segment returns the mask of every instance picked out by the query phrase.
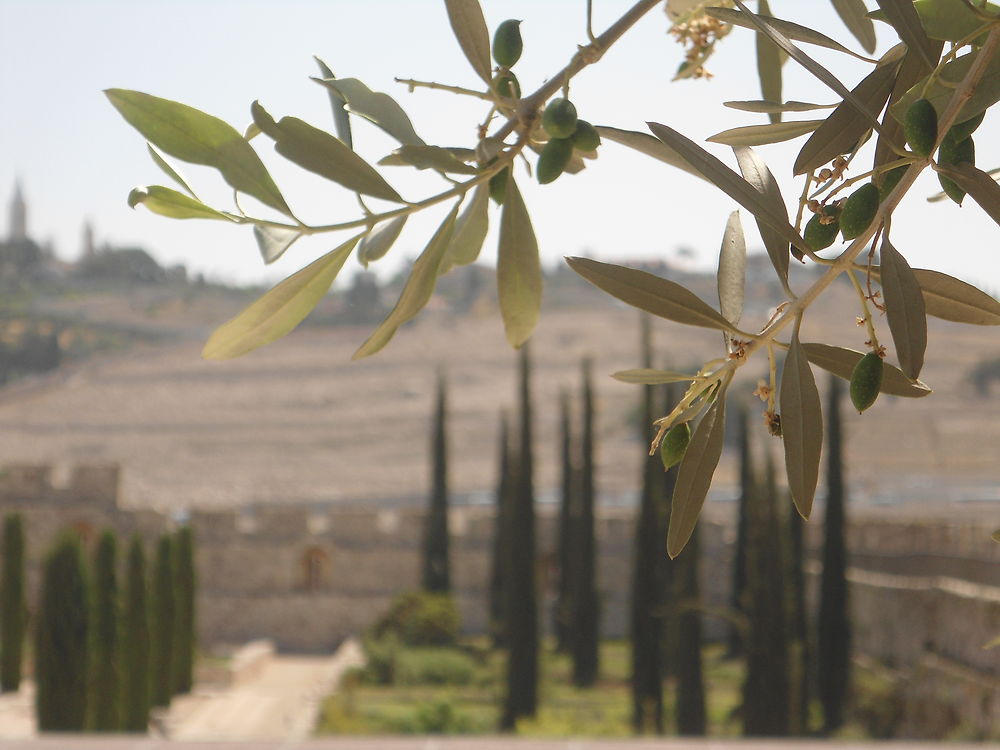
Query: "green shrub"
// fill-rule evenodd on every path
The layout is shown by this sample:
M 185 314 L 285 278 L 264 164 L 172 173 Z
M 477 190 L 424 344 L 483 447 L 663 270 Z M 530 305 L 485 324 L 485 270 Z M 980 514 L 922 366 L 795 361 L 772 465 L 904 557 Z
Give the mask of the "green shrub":
M 363 681 L 368 684 L 383 685 L 394 685 L 398 655 L 401 647 L 398 636 L 391 632 L 380 638 L 369 637 L 364 640 L 363 647 L 365 654 L 365 664 L 362 674 Z
M 467 723 L 461 713 L 455 710 L 450 700 L 444 699 L 439 699 L 434 701 L 426 702 L 419 704 L 416 709 L 415 720 L 418 733 L 428 733 L 441 734 L 462 733 L 467 731 Z
M 457 608 L 451 596 L 446 594 L 415 591 L 402 594 L 394 599 L 388 611 L 373 625 L 372 634 L 377 639 L 381 639 L 392 632 L 404 645 L 421 646 L 437 646 L 454 644 L 457 638 L 460 621 Z
M 446 648 L 414 648 L 400 650 L 395 667 L 395 685 L 467 685 L 471 683 L 476 669 L 476 663 L 470 656 L 458 650 Z

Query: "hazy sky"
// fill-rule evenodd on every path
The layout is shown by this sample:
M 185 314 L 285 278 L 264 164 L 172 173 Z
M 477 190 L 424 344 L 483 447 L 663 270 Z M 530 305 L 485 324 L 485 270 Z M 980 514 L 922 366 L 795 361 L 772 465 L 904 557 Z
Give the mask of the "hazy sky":
M 30 233 L 42 242 L 51 238 L 60 256 L 71 260 L 79 255 L 83 220 L 92 220 L 99 241 L 146 246 L 163 263 L 181 262 L 214 278 L 245 282 L 276 281 L 347 238 L 345 233 L 302 241 L 272 267 L 262 266 L 249 228 L 204 221 L 174 221 L 126 207 L 126 195 L 134 185 L 167 183 L 148 157 L 142 137 L 120 118 L 100 92 L 107 87 L 131 88 L 184 102 L 225 119 L 240 130 L 250 121 L 249 103 L 258 98 L 275 116 L 293 115 L 332 130 L 327 94 L 308 77 L 317 73 L 312 54 L 323 57 L 338 77 L 354 77 L 393 96 L 406 108 L 423 139 L 438 145 L 473 145 L 482 102 L 424 89 L 410 95 L 394 75 L 475 87 L 480 85 L 451 34 L 442 0 L 131 0 L 0 0 L 0 102 L 0 202 L 5 207 L 0 232 L 7 234 L 6 208 L 17 175 L 30 202 Z M 534 221 L 545 264 L 553 265 L 565 254 L 587 254 L 603 258 L 670 257 L 680 247 L 693 248 L 703 266 L 714 265 L 726 217 L 737 206 L 709 184 L 608 142 L 586 172 L 540 187 L 521 172 L 519 180 Z M 668 37 L 666 16 L 657 8 L 597 65 L 576 78 L 571 93 L 582 117 L 596 123 L 644 131 L 646 119 L 666 123 L 699 141 L 725 128 L 764 122 L 764 116 L 724 108 L 721 100 L 760 98 L 752 54 L 753 33 L 736 28 L 710 64 L 714 80 L 670 83 L 682 50 Z M 892 230 L 895 244 L 914 266 L 937 268 L 995 290 L 1000 288 L 998 228 L 969 198 L 961 209 L 949 203 L 926 204 L 924 197 L 938 190 L 935 178 L 926 174 L 903 204 Z M 524 90 L 531 91 L 566 62 L 584 37 L 584 0 L 483 0 L 490 29 L 506 18 L 521 18 L 526 50 L 516 69 Z M 285 164 L 262 138 L 254 142 L 293 207 L 306 222 L 328 223 L 357 217 L 354 195 Z M 774 15 L 816 25 L 854 49 L 859 48 L 823 0 L 773 0 Z M 399 244 L 379 266 L 389 270 L 417 254 L 447 210 L 438 208 L 410 221 Z M 789 178 L 800 140 L 761 148 L 792 209 L 802 183 Z M 830 103 L 836 96 L 791 62 L 786 66 L 785 98 Z M 385 167 L 384 174 L 407 199 L 418 200 L 445 185 L 435 175 Z M 228 209 L 230 193 L 209 169 L 180 166 L 203 196 Z M 374 127 L 355 122 L 356 148 L 374 163 L 396 144 Z M 866 64 L 814 47 L 805 48 L 852 86 L 865 74 Z M 1000 164 L 996 117 L 991 114 L 977 135 L 978 165 L 987 169 Z M 625 0 L 594 0 L 598 32 L 632 4 Z M 750 246 L 758 245 L 752 218 L 742 212 Z M 730 149 L 707 144 L 714 154 L 734 165 Z M 491 231 L 482 259 L 494 258 L 495 234 Z M 892 36 L 881 27 L 880 54 Z M 816 113 L 791 116 L 810 120 Z

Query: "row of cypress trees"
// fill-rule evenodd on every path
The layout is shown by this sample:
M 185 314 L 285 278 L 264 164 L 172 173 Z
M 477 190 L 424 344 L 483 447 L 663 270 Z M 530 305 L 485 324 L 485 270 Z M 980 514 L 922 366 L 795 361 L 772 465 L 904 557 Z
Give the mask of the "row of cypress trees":
M 128 549 L 123 597 L 118 582 L 118 538 L 112 530 L 102 532 L 96 545 L 92 566 L 87 566 L 79 534 L 69 530 L 60 535 L 44 562 L 35 633 L 36 714 L 40 731 L 146 732 L 152 706 L 167 706 L 174 695 L 191 690 L 193 674 L 195 586 L 192 533 L 186 526 L 173 535 L 165 534 L 159 538 L 152 576 L 147 575 L 145 548 L 141 539 L 134 535 Z
M 814 693 L 822 701 L 825 732 L 833 731 L 842 724 L 849 670 L 849 627 L 847 622 L 839 381 L 832 380 L 827 416 L 828 495 L 818 638 L 810 637 L 805 599 L 803 523 L 788 498 L 779 498 L 772 457 L 766 453 L 760 468 L 752 463 L 746 409 L 737 409 L 741 490 L 732 602 L 736 626 L 730 639 L 729 656 L 746 656 L 747 666 L 743 707 L 744 733 L 751 737 L 809 733 L 809 704 Z M 665 473 L 657 455 L 644 462 L 641 498 L 636 520 L 631 609 L 633 719 L 635 732 L 663 733 L 663 679 L 672 674 L 677 684 L 676 724 L 680 735 L 704 735 L 707 724 L 701 653 L 702 632 L 699 581 L 699 534 L 697 528 L 684 554 L 671 562 L 663 551 L 676 468 Z M 519 718 L 534 715 L 537 704 L 538 650 L 530 381 L 530 357 L 526 346 L 520 356 L 518 435 L 511 441 L 508 415 L 500 415 L 496 526 L 490 587 L 490 628 L 495 646 L 508 648 L 508 680 L 500 728 L 511 731 Z M 571 653 L 574 683 L 582 688 L 594 684 L 598 674 L 598 603 L 595 569 L 594 499 L 594 404 L 590 361 L 583 361 L 579 441 L 574 440 L 571 398 L 565 390 L 560 397 L 561 500 L 558 525 L 558 597 L 554 622 L 558 648 Z M 432 440 L 433 480 L 425 548 L 424 586 L 429 590 L 449 590 L 445 439 L 446 403 L 444 378 L 440 376 Z M 651 423 L 658 399 L 656 387 L 644 386 L 641 412 L 643 428 Z M 648 316 L 642 319 L 642 363 L 650 368 L 653 360 Z M 661 413 L 669 413 L 680 394 L 667 385 Z

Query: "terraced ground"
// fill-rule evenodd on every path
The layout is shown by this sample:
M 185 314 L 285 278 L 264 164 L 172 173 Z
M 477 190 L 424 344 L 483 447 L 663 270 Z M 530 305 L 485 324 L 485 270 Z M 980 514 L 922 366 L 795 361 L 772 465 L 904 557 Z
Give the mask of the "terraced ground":
M 436 368 L 445 367 L 450 383 L 451 488 L 467 501 L 487 502 L 495 479 L 496 434 L 501 411 L 515 412 L 516 354 L 506 346 L 496 310 L 486 301 L 461 317 L 431 308 L 401 330 L 386 350 L 364 361 L 351 362 L 351 354 L 370 332 L 368 327 L 309 327 L 244 358 L 226 362 L 201 361 L 198 351 L 206 333 L 239 309 L 235 300 L 203 304 L 164 299 L 152 304 L 109 298 L 73 302 L 79 315 L 179 332 L 171 341 L 85 361 L 46 377 L 0 389 L 0 454 L 5 462 L 119 462 L 123 467 L 123 503 L 166 508 L 300 502 L 420 502 L 429 484 L 427 433 Z M 849 476 L 857 501 L 951 502 L 1000 498 L 995 446 L 1000 438 L 1000 401 L 977 398 L 965 379 L 968 369 L 980 359 L 1000 356 L 1000 339 L 993 328 L 972 328 L 934 321 L 924 378 L 937 392 L 920 400 L 884 398 L 862 416 L 847 414 Z M 580 389 L 579 360 L 592 356 L 599 411 L 599 484 L 606 502 L 627 502 L 636 486 L 645 448 L 634 422 L 639 390 L 606 377 L 614 370 L 638 366 L 638 314 L 588 295 L 576 307 L 545 310 L 530 349 L 536 365 L 537 481 L 543 501 L 557 482 L 557 400 L 561 388 Z M 681 370 L 722 352 L 718 332 L 655 322 L 656 357 Z M 804 326 L 802 340 L 828 337 L 860 349 L 865 335 L 853 325 L 857 301 L 841 289 Z M 714 496 L 733 494 L 735 473 L 728 454 L 714 484 Z M 764 365 L 753 363 L 732 391 L 749 395 Z M 765 321 L 768 313 L 750 293 L 745 321 Z M 760 428 L 760 442 L 779 448 Z

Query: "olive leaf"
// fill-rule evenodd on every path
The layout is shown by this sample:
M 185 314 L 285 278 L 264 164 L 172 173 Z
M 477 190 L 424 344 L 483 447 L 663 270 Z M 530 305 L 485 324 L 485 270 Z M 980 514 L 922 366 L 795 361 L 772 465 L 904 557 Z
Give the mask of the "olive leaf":
M 752 146 L 763 145 L 787 141 L 812 132 L 825 121 L 823 119 L 783 122 L 779 122 L 763 125 L 747 126 L 728 129 L 705 139 L 709 142 L 718 143 L 733 146 Z
M 203 348 L 202 356 L 207 359 L 227 359 L 237 357 L 278 339 L 290 332 L 307 316 L 325 295 L 359 239 L 359 234 L 281 282 L 232 319 L 215 330 Z
M 650 368 L 636 368 L 613 373 L 612 377 L 622 382 L 640 385 L 657 385 L 666 383 L 690 381 L 696 379 L 694 375 Z
M 937 168 L 939 172 L 949 177 L 973 198 L 976 202 L 996 223 L 1000 224 L 1000 187 L 993 177 L 967 162 L 956 164 L 938 164 Z
M 866 51 L 870 54 L 874 53 L 876 46 L 876 37 L 873 21 L 866 16 L 867 10 L 863 0 L 832 0 L 833 7 L 844 24 Z
M 733 325 L 718 312 L 680 284 L 663 279 L 647 272 L 579 257 L 566 257 L 567 262 L 572 269 L 588 281 L 609 294 L 637 308 L 669 320 L 688 325 L 735 332 Z
M 442 266 L 442 274 L 454 267 L 468 265 L 478 258 L 488 230 L 489 184 L 481 184 L 476 188 L 468 205 L 458 217 Z
M 689 163 L 675 150 L 661 140 L 646 133 L 624 130 L 607 126 L 595 126 L 602 138 L 622 144 L 654 158 L 683 170 L 702 179 L 707 179 L 703 174 Z
M 162 156 L 151 144 L 147 143 L 147 149 L 155 164 L 169 177 L 177 183 L 195 200 L 199 200 L 197 196 L 185 180 Z
M 919 16 L 911 0 L 877 0 L 880 10 L 884 13 L 886 18 L 909 49 L 916 50 L 930 68 L 935 68 L 937 61 L 934 55 L 934 48 L 924 29 Z
M 917 0 L 913 4 L 926 35 L 933 40 L 957 42 L 968 39 L 977 29 L 984 28 L 984 22 L 961 0 Z M 1000 6 L 993 3 L 986 3 L 976 0 L 981 10 L 996 15 L 1000 10 Z M 869 14 L 872 19 L 888 22 L 888 16 L 880 9 Z M 972 42 L 977 45 L 982 43 L 982 36 Z
M 788 222 L 786 213 L 776 211 L 772 204 L 753 186 L 718 159 L 684 136 L 667 126 L 649 121 L 648 126 L 654 135 L 674 150 L 706 179 L 727 194 L 757 218 L 772 226 L 785 240 L 806 252 L 810 251 L 809 247 Z
M 374 197 L 396 202 L 405 202 L 374 168 L 336 137 L 294 117 L 284 117 L 274 125 L 276 129 L 272 134 L 263 128 L 264 132 L 275 138 L 275 148 L 278 153 L 303 168 L 357 192 Z
M 854 52 L 833 39 L 813 29 L 792 22 L 769 16 L 763 15 L 758 17 L 765 21 L 774 29 L 788 39 L 807 43 L 844 53 L 871 63 L 870 59 Z M 704 10 L 709 15 L 731 24 L 753 30 L 759 29 L 742 11 L 719 7 L 709 7 Z
M 880 246 L 881 283 L 888 322 L 901 370 L 911 380 L 917 379 L 923 364 L 927 340 L 927 329 L 924 299 L 916 276 L 903 256 L 885 238 Z
M 818 480 L 823 437 L 823 419 L 819 393 L 806 355 L 803 351 L 796 329 L 793 335 L 782 371 L 779 396 L 782 437 L 789 488 L 797 511 L 805 519 L 809 519 Z
M 391 155 L 379 160 L 379 165 L 406 165 L 413 166 L 420 170 L 432 169 L 444 172 L 472 175 L 478 173 L 476 168 L 460 160 L 448 149 L 443 147 L 424 145 L 405 145 L 394 150 Z
M 463 52 L 475 71 L 485 83 L 490 84 L 492 70 L 489 33 L 482 10 L 478 0 L 445 0 L 449 22 Z
M 404 214 L 382 223 L 361 240 L 358 253 L 358 260 L 365 269 L 369 264 L 383 258 L 398 238 L 408 218 L 408 214 Z
M 386 346 L 400 326 L 412 319 L 429 301 L 433 293 L 440 270 L 441 264 L 453 230 L 458 209 L 457 202 L 437 230 L 421 254 L 414 263 L 409 276 L 394 307 L 383 321 L 353 355 L 352 359 L 357 360 L 375 353 Z
M 927 202 L 939 202 L 948 199 L 948 195 L 944 191 L 940 191 L 934 194 L 933 194 L 927 198 Z M 995 168 L 985 171 L 985 174 L 990 177 L 995 181 L 1000 180 L 1000 168 Z
M 404 145 L 423 145 L 424 141 L 416 133 L 408 116 L 399 104 L 390 96 L 381 92 L 374 92 L 359 80 L 354 78 L 328 79 L 312 78 L 318 83 L 345 100 L 350 113 L 360 116 L 376 125 Z
M 349 115 L 345 105 L 345 98 L 335 89 L 327 86 L 327 92 L 330 100 L 335 129 L 338 138 L 353 150 L 353 140 Z M 333 80 L 335 76 L 330 68 L 319 57 L 313 56 L 318 65 L 323 79 Z
M 507 181 L 506 191 L 502 209 L 499 231 L 497 270 L 498 295 L 500 309 L 508 342 L 515 348 L 519 348 L 530 336 L 537 322 L 541 304 L 542 286 L 542 276 L 537 242 L 525 204 L 514 179 L 511 175 Z
M 233 217 L 210 207 L 198 200 L 178 191 L 162 186 L 152 185 L 133 189 L 128 195 L 128 204 L 132 209 L 141 204 L 154 213 L 176 219 L 209 219 L 233 221 Z
M 739 323 L 743 311 L 745 291 L 746 263 L 746 243 L 738 211 L 733 211 L 728 218 L 720 250 L 717 278 L 717 283 L 721 315 L 735 326 Z
M 739 100 L 722 102 L 724 106 L 743 111 L 762 113 L 779 112 L 800 112 L 834 108 L 836 104 L 820 104 L 794 101 L 780 102 L 761 100 Z
M 751 148 L 739 147 L 733 149 L 739 166 L 745 180 L 763 195 L 764 199 L 770 204 L 775 214 L 787 218 L 787 210 L 776 180 L 763 160 Z M 755 216 L 759 232 L 771 262 L 782 282 L 787 283 L 789 264 L 789 243 L 782 235 L 769 225 Z
M 787 54 L 769 40 L 763 34 L 758 34 L 756 41 L 756 60 L 762 95 L 766 100 L 781 101 L 782 91 L 782 67 L 787 59 Z M 770 16 L 770 10 L 767 0 L 759 0 L 759 11 L 763 14 Z M 781 123 L 781 111 L 767 113 L 771 123 Z M 739 145 L 759 145 L 751 143 Z
M 255 151 L 236 129 L 222 120 L 186 105 L 140 92 L 121 89 L 106 89 L 105 94 L 119 113 L 149 141 L 167 154 L 187 162 L 216 168 L 230 186 L 289 216 L 290 210 L 281 193 Z
M 267 264 L 273 263 L 296 241 L 302 236 L 300 231 L 283 228 L 255 225 L 252 230 L 263 260 Z
M 937 271 L 917 268 L 911 270 L 921 290 L 926 314 L 942 319 L 955 322 L 976 325 L 1000 325 L 1000 302 L 974 286 L 949 275 Z M 881 269 L 874 265 L 870 270 L 873 277 L 880 281 Z
M 867 115 L 862 114 L 855 106 L 845 101 L 838 105 L 825 121 L 820 125 L 802 147 L 793 166 L 794 175 L 805 174 L 826 164 L 839 155 L 852 152 L 871 127 L 870 123 L 883 109 L 892 91 L 899 63 L 879 65 L 853 89 L 854 97 L 866 108 Z
M 850 381 L 855 367 L 864 354 L 855 350 L 819 343 L 802 343 L 802 348 L 811 363 L 846 380 Z M 880 393 L 910 398 L 916 398 L 928 395 L 933 391 L 921 381 L 912 382 L 896 367 L 888 363 L 884 363 Z
M 690 539 L 711 484 L 712 477 L 720 459 L 724 441 L 725 395 L 725 386 L 723 386 L 695 429 L 688 447 L 679 466 L 672 499 L 667 541 L 668 556 L 672 559 L 677 557 Z
M 732 0 L 740 9 L 745 17 L 758 29 L 765 34 L 803 67 L 845 100 L 853 105 L 863 114 L 868 115 L 867 109 L 833 74 L 797 47 L 769 21 L 753 13 L 739 0 Z M 874 128 L 878 131 L 880 124 L 873 117 L 872 122 Z
M 939 117 L 943 114 L 956 88 L 962 81 L 979 54 L 978 50 L 958 57 L 945 64 L 935 71 L 935 79 L 928 84 L 928 77 L 924 78 L 911 87 L 891 108 L 892 115 L 902 123 L 911 104 L 919 98 L 926 98 L 932 103 Z M 986 64 L 984 72 L 969 98 L 963 105 L 954 122 L 962 122 L 976 116 L 1000 100 L 1000 55 L 993 55 Z

